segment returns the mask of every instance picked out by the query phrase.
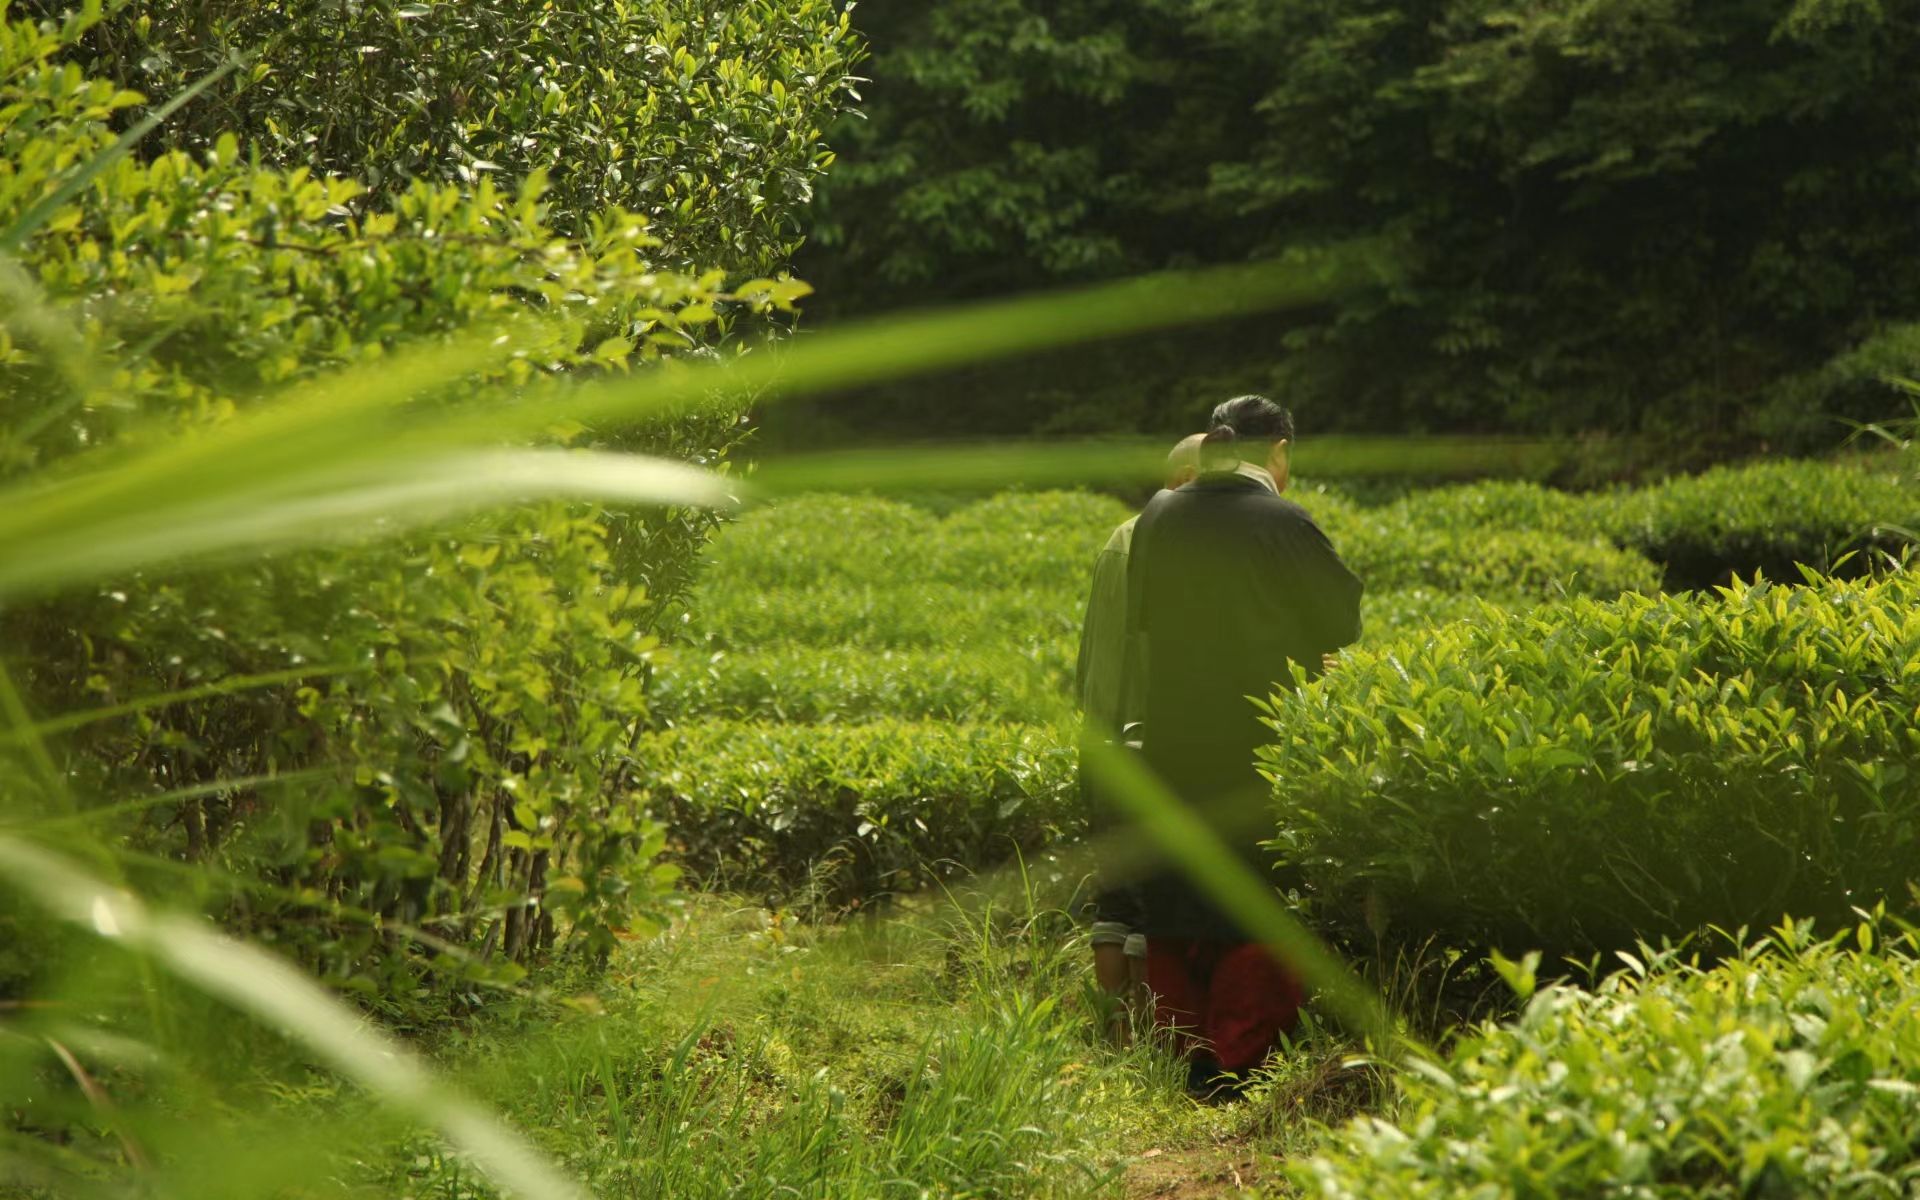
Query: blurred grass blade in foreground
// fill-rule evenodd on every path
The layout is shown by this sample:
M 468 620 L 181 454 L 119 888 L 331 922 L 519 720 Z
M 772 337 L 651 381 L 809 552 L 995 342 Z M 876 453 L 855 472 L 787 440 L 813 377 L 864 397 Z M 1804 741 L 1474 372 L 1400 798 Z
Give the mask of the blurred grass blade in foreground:
M 504 1189 L 530 1200 L 585 1200 L 585 1196 L 513 1130 L 433 1080 L 424 1066 L 404 1046 L 376 1030 L 298 970 L 257 949 L 219 935 L 190 919 L 153 914 L 127 893 L 105 885 L 61 857 L 21 839 L 0 835 L 0 873 L 15 890 L 56 917 L 163 964 L 176 977 L 284 1032 L 389 1105 L 435 1127 Z
M 204 431 L 158 435 L 145 448 L 81 455 L 66 469 L 0 492 L 0 596 L 92 578 L 177 556 L 305 543 L 373 527 L 384 516 L 396 527 L 527 494 L 597 495 L 665 503 L 720 503 L 725 489 L 678 476 L 642 497 L 607 473 L 543 471 L 502 460 L 462 460 L 459 450 L 541 438 L 559 422 L 634 423 L 711 403 L 714 396 L 771 389 L 797 395 L 901 377 L 960 362 L 978 362 L 1058 345 L 1314 302 L 1379 276 L 1379 252 L 1368 245 L 1342 247 L 1296 261 L 1152 276 L 1055 295 L 1024 298 L 877 322 L 720 362 L 673 364 L 578 385 L 570 382 L 479 400 L 444 395 L 452 386 L 513 354 L 513 327 L 465 334 L 448 343 L 405 351 L 297 386 L 284 397 Z M 429 393 L 438 398 L 431 407 L 411 403 Z
M 1083 740 L 1082 760 L 1104 794 L 1110 795 L 1156 846 L 1224 911 L 1296 971 L 1328 1009 L 1355 1032 L 1369 1038 L 1377 1053 L 1397 1057 L 1403 1048 L 1432 1059 L 1432 1052 L 1409 1033 L 1397 1030 L 1381 998 L 1278 901 L 1271 887 L 1251 871 L 1131 754 L 1098 737 L 1090 735 Z
M 724 507 L 735 501 L 731 483 L 719 475 L 670 460 L 602 452 L 529 449 L 467 452 L 416 462 L 394 459 L 367 470 L 285 480 L 282 487 L 260 486 L 208 499 L 184 510 L 163 505 L 124 514 L 89 528 L 85 537 L 69 537 L 52 528 L 13 546 L 0 562 L 0 597 L 174 561 L 350 538 L 370 531 L 396 533 L 507 503 L 554 498 L 593 499 L 616 503 Z
M 751 476 L 755 497 L 838 490 L 917 493 L 947 489 L 976 490 L 1006 487 L 1043 489 L 1051 487 L 1157 485 L 1166 473 L 1167 437 L 874 447 L 758 459 Z M 1576 443 L 1490 437 L 1374 437 L 1349 435 L 1306 439 L 1293 451 L 1293 466 L 1300 475 L 1318 480 L 1344 477 L 1539 478 L 1580 451 Z

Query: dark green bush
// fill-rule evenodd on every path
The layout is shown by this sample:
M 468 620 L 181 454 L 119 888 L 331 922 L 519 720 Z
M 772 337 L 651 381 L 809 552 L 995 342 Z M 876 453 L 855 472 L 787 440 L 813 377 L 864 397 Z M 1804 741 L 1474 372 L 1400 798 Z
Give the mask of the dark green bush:
M 1052 843 L 1083 829 L 1072 739 L 1035 726 L 882 720 L 863 725 L 804 726 L 715 720 L 647 734 L 633 750 L 644 783 L 636 798 L 674 831 L 669 847 L 692 876 L 715 887 L 789 895 L 806 889 L 832 900 L 863 899 L 1005 860 L 1015 852 Z
M 1261 753 L 1275 790 L 1278 855 L 1303 869 L 1322 920 L 1350 938 L 1440 939 L 1447 945 L 1585 954 L 1712 926 L 1764 926 L 1785 913 L 1833 920 L 1880 895 L 1902 896 L 1920 872 L 1920 731 L 1913 720 L 1920 703 L 1920 584 L 1903 575 L 1880 582 L 1829 582 L 1817 587 L 1746 586 L 1715 597 L 1626 597 L 1611 603 L 1582 600 L 1530 613 L 1495 613 L 1350 656 L 1338 672 L 1273 704 L 1274 745 Z
M 1706 588 L 1759 573 L 1778 582 L 1799 582 L 1798 563 L 1827 572 L 1849 551 L 1864 551 L 1843 568 L 1855 574 L 1874 564 L 1873 551 L 1899 548 L 1920 528 L 1920 491 L 1891 474 L 1832 463 L 1785 461 L 1715 469 L 1697 476 L 1672 479 L 1638 491 L 1597 495 L 1590 500 L 1604 529 L 1619 544 L 1639 550 L 1663 566 L 1668 588 Z
M 1920 1085 L 1920 967 L 1910 935 L 1889 952 L 1871 954 L 1872 924 L 1837 941 L 1808 945 L 1806 930 L 1791 927 L 1709 969 L 1669 962 L 1611 975 L 1592 991 L 1560 986 L 1540 991 L 1512 1025 L 1485 1028 L 1456 1046 L 1446 1071 L 1405 1071 L 1393 1119 L 1363 1117 L 1342 1128 L 1320 1152 L 1289 1171 L 1301 1195 L 1319 1200 L 1410 1200 L 1434 1197 L 1680 1197 L 1727 1200 L 1773 1197 L 1867 1198 L 1911 1196 L 1920 1180 L 1914 1121 Z
M 985 435 L 1100 429 L 1181 431 L 1235 389 L 1287 395 L 1307 429 L 1655 434 L 1688 450 L 1760 443 L 1830 446 L 1837 414 L 1872 420 L 1889 410 L 1880 343 L 1920 315 L 1920 283 L 1906 267 L 1920 249 L 1920 170 L 1884 147 L 1908 144 L 1917 32 L 1900 8 L 1845 0 L 1646 6 L 1354 0 L 1302 5 L 1206 0 L 943 0 L 861 5 L 854 22 L 874 35 L 876 84 L 815 213 L 817 282 L 848 312 L 1206 261 L 1233 261 L 1358 236 L 1405 244 L 1403 287 L 1356 291 L 1282 326 L 1262 321 L 1049 356 L 988 377 L 976 371 L 810 408 L 809 416 L 868 436 Z

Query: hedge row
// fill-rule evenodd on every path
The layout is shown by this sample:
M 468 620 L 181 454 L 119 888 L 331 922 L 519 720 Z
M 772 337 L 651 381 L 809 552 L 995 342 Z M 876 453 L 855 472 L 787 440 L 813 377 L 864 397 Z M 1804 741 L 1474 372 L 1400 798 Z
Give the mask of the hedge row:
M 730 586 L 752 588 L 844 587 L 949 584 L 1000 589 L 1036 586 L 1076 590 L 1102 544 L 1134 511 L 1111 497 L 1082 492 L 1008 492 L 965 506 L 944 519 L 906 503 L 869 496 L 824 494 L 796 497 L 748 513 L 713 546 L 712 572 Z
M 1004 861 L 1018 849 L 1032 849 L 1076 835 L 1083 829 L 1072 740 L 1036 726 L 883 720 L 861 725 L 804 726 L 712 720 L 648 734 L 635 747 L 636 777 L 648 781 L 638 798 L 675 832 L 669 847 L 690 875 L 716 888 L 788 896 L 807 889 L 833 902 L 870 897 Z
M 1920 582 L 1897 575 L 1880 582 L 1829 582 L 1815 588 L 1754 585 L 1703 596 L 1584 601 L 1530 613 L 1495 613 L 1350 657 L 1340 670 L 1276 706 L 1263 765 L 1275 781 L 1276 852 L 1304 870 L 1323 921 L 1357 939 L 1378 936 L 1581 955 L 1708 927 L 1767 926 L 1785 913 L 1836 920 L 1879 895 L 1904 896 L 1920 862 Z
M 1524 483 L 1498 482 L 1421 492 L 1378 508 L 1365 508 L 1324 489 L 1301 487 L 1289 493 L 1327 528 L 1341 550 L 1375 593 L 1422 588 L 1499 595 L 1615 594 L 1650 590 L 1661 581 L 1645 560 L 1659 564 L 1669 588 L 1703 587 L 1759 572 L 1779 581 L 1798 582 L 1797 562 L 1825 570 L 1852 548 L 1899 545 L 1906 530 L 1920 528 L 1920 491 L 1893 475 L 1835 463 L 1775 462 L 1719 469 L 1637 490 L 1575 495 Z M 712 589 L 720 595 L 814 588 L 851 591 L 946 585 L 973 591 L 1039 590 L 1077 598 L 1094 554 L 1130 510 L 1109 497 L 1058 491 L 1004 494 L 959 509 L 943 519 L 908 504 L 870 497 L 825 495 L 797 498 L 750 514 L 716 543 Z
M 1683 1196 L 1696 1200 L 1772 1197 L 1897 1197 L 1920 1193 L 1920 1142 L 1915 1135 L 1920 1092 L 1920 971 L 1911 936 L 1887 954 L 1863 952 L 1877 940 L 1869 924 L 1840 941 L 1808 945 L 1804 929 L 1791 928 L 1709 970 L 1673 963 L 1613 974 L 1591 991 L 1559 986 L 1537 993 L 1518 1022 L 1461 1040 L 1444 1071 L 1405 1072 L 1395 1121 L 1363 1117 L 1338 1130 L 1328 1146 L 1290 1171 L 1302 1195 L 1320 1200 L 1408 1200 L 1446 1197 Z
M 704 644 L 677 646 L 657 668 L 647 702 L 652 724 L 663 725 L 709 717 L 805 723 L 846 723 L 883 718 L 1055 723 L 1072 717 L 1075 661 L 1082 597 L 1051 593 L 962 591 L 946 588 L 848 592 L 831 589 L 755 592 L 732 589 L 713 595 L 704 623 L 710 635 Z M 1416 589 L 1365 596 L 1363 645 L 1376 645 L 1483 612 L 1487 604 L 1524 609 L 1537 600 L 1518 596 L 1476 596 Z
M 1524 483 L 1485 483 L 1420 493 L 1361 518 L 1389 525 L 1402 523 L 1427 532 L 1430 541 L 1472 541 L 1492 530 L 1529 530 L 1578 539 L 1604 538 L 1624 549 L 1642 554 L 1662 567 L 1664 585 L 1672 590 L 1706 588 L 1759 573 L 1778 582 L 1800 582 L 1796 563 L 1829 572 L 1850 551 L 1897 550 L 1920 525 L 1920 489 L 1892 473 L 1839 463 L 1784 461 L 1720 468 L 1638 489 L 1575 495 Z M 1858 574 L 1872 558 L 1852 560 L 1847 569 Z
M 1835 464 L 1780 462 L 1719 469 L 1616 497 L 1605 508 L 1606 529 L 1618 544 L 1639 550 L 1664 565 L 1669 588 L 1706 588 L 1759 572 L 1776 581 L 1799 582 L 1798 563 L 1827 572 L 1849 551 L 1897 550 L 1920 525 L 1920 491 L 1898 477 Z M 1847 569 L 1857 574 L 1871 559 L 1852 562 Z
M 1080 492 L 1007 493 L 939 518 L 906 504 L 869 497 L 825 495 L 798 498 L 751 513 L 719 538 L 688 631 L 717 649 L 762 651 L 785 645 L 927 648 L 1037 646 L 1076 637 L 1093 559 L 1126 511 L 1117 501 Z M 1594 539 L 1553 530 L 1451 530 L 1439 537 L 1407 510 L 1363 510 L 1332 494 L 1304 490 L 1301 495 L 1376 597 L 1399 592 L 1454 593 L 1506 602 L 1653 590 L 1659 574 L 1645 559 Z
M 1595 538 L 1581 538 L 1528 530 L 1490 529 L 1475 533 L 1439 534 L 1390 513 L 1367 515 L 1351 529 L 1335 535 L 1335 542 L 1354 571 L 1373 590 L 1421 589 L 1467 596 L 1518 597 L 1541 601 L 1567 596 L 1613 597 L 1625 593 L 1658 591 L 1662 572 L 1644 556 Z
M 1012 651 L 939 649 L 878 649 L 855 645 L 831 646 L 791 645 L 743 654 L 680 652 L 657 670 L 649 697 L 650 714 L 656 723 L 669 724 L 707 716 L 814 724 L 855 722 L 884 717 L 1050 724 L 1072 717 L 1073 643 L 1059 638 L 1024 654 Z
M 1077 639 L 1085 600 L 1085 572 L 1068 586 L 1049 589 L 1003 589 L 947 583 L 905 583 L 895 586 L 816 584 L 786 588 L 760 588 L 710 580 L 699 600 L 689 631 L 715 649 L 756 652 L 785 646 L 952 649 L 1039 647 Z

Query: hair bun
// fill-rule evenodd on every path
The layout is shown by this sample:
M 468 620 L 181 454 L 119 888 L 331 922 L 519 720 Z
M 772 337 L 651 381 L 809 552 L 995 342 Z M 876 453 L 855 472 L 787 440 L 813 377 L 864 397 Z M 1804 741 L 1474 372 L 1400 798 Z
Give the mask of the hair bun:
M 1225 445 L 1234 442 L 1237 437 L 1235 430 L 1229 425 L 1221 424 L 1213 427 L 1203 438 L 1202 445 L 1208 447 Z

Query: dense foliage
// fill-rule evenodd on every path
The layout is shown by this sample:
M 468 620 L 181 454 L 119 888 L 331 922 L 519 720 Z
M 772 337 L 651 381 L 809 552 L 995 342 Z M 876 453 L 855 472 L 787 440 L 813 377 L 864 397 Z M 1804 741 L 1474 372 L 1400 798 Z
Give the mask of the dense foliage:
M 656 623 L 679 604 L 713 518 L 687 509 L 597 511 L 558 504 L 528 507 L 445 538 L 279 557 L 262 565 L 143 575 L 5 614 L 8 639 L 35 708 L 50 713 L 106 708 L 66 744 L 77 794 L 117 800 L 132 851 L 220 868 L 225 911 L 268 938 L 293 943 L 343 981 L 395 999 L 368 971 L 401 967 L 404 930 L 472 956 L 439 960 L 443 972 L 494 975 L 567 938 L 603 953 L 616 931 L 642 921 L 668 875 L 652 862 L 663 835 L 618 800 L 631 783 L 630 742 L 643 715 Z M 699 276 L 662 269 L 693 247 L 663 247 L 642 218 L 614 207 L 580 217 L 578 238 L 556 237 L 537 169 L 514 187 L 394 180 L 378 195 L 351 179 L 261 162 L 262 145 L 214 134 L 113 164 L 57 207 L 24 243 L 11 293 L 47 316 L 11 325 L 0 368 L 8 416 L 0 441 L 0 472 L 57 472 L 76 456 L 182 429 L 213 429 L 256 403 L 257 395 L 479 324 L 500 325 L 512 351 L 459 386 L 526 401 L 543 378 L 635 369 L 666 354 L 724 345 L 737 320 L 791 301 L 799 286 L 762 280 L 727 292 L 719 271 Z M 148 37 L 132 14 L 80 14 L 61 23 L 7 22 L 0 46 L 0 224 L 10 225 L 113 141 L 114 127 L 142 98 L 82 72 L 72 60 L 81 40 Z M 738 410 L 723 405 L 641 430 L 552 428 L 558 444 L 650 448 L 714 463 L 739 439 Z M 767 139 L 807 138 L 832 112 L 833 87 L 764 112 Z M 298 111 L 270 105 L 280 132 L 299 142 Z M 583 87 L 570 105 L 615 103 Z M 756 255 L 778 255 L 779 240 L 752 243 Z
M 1089 563 L 1127 510 L 1113 499 L 1081 493 L 1013 493 L 958 507 L 943 518 L 905 502 L 839 495 L 807 496 L 750 513 L 720 536 L 677 643 L 663 653 L 649 698 L 651 720 L 671 730 L 642 740 L 634 755 L 657 773 L 646 789 L 651 812 L 668 820 L 677 857 L 696 877 L 728 887 L 847 900 L 999 861 L 1017 849 L 1057 843 L 1085 824 L 1073 775 L 1073 668 Z M 1503 530 L 1482 538 L 1416 529 L 1401 511 L 1360 509 L 1325 491 L 1302 494 L 1380 593 L 1365 600 L 1370 642 L 1481 613 L 1486 599 L 1521 607 L 1571 594 L 1611 596 L 1655 587 L 1658 574 L 1648 561 L 1595 540 Z
M 1920 631 L 1913 579 L 1903 574 L 1881 582 L 1826 582 L 1817 587 L 1741 586 L 1718 596 L 1578 602 L 1532 614 L 1495 613 L 1352 656 L 1324 681 L 1272 705 L 1275 744 L 1262 757 L 1274 785 L 1278 854 L 1304 871 L 1322 919 L 1363 943 L 1373 937 L 1581 956 L 1708 928 L 1764 928 L 1785 914 L 1834 922 L 1881 896 L 1904 905 L 1920 838 L 1919 745 L 1912 722 L 1920 703 Z
M 538 171 L 549 177 L 548 222 L 561 234 L 584 238 L 602 212 L 619 207 L 647 218 L 675 265 L 770 273 L 783 267 L 799 239 L 795 216 L 833 156 L 821 144 L 821 128 L 843 104 L 860 51 L 843 12 L 828 0 L 766 0 L 717 6 L 685 0 L 625 0 L 569 6 L 518 0 L 477 5 L 451 0 L 338 4 L 221 2 L 184 4 L 138 0 L 92 31 L 82 46 L 89 71 L 161 100 L 238 56 L 243 69 L 171 120 L 153 144 L 203 153 L 231 132 L 269 162 L 358 177 L 377 201 L 401 194 L 416 181 L 466 183 L 501 175 L 512 189 Z
M 1920 496 L 1910 483 L 1886 473 L 1800 463 L 1765 463 L 1736 468 L 1717 468 L 1694 477 L 1668 481 L 1663 486 L 1598 501 L 1596 519 L 1618 543 L 1643 552 L 1664 566 L 1668 587 L 1708 587 L 1759 571 L 1775 581 L 1798 581 L 1798 566 L 1853 574 L 1876 566 L 1911 543 L 1920 523 Z
M 902 720 L 882 717 L 865 723 L 816 725 L 704 720 L 646 736 L 635 749 L 650 774 L 637 798 L 675 830 L 676 858 L 692 876 L 713 888 L 783 897 L 807 894 L 835 904 L 904 891 L 1008 858 L 1017 851 L 1060 844 L 1083 830 L 1073 744 L 1048 727 Z
M 841 427 L 968 431 L 1109 427 L 1183 433 L 1204 413 L 1191 381 L 1278 391 L 1299 406 L 1307 428 L 1645 431 L 1685 443 L 1828 443 L 1836 414 L 1875 418 L 1890 404 L 1879 375 L 1912 368 L 1920 294 L 1902 264 L 1919 248 L 1910 214 L 1920 189 L 1908 123 L 1920 29 L 1904 7 L 1817 0 L 1689 5 L 1548 3 L 1519 12 L 1480 0 L 1348 1 L 1321 5 L 1117 0 L 870 0 L 855 15 L 876 46 L 862 122 L 817 211 L 818 253 L 806 269 L 838 309 L 963 296 L 1201 261 L 1226 261 L 1361 234 L 1381 234 L 1404 247 L 1405 284 L 1352 298 L 1300 323 L 1253 322 L 1217 337 L 1182 335 L 871 398 Z
M 1574 494 L 1518 482 L 1496 482 L 1421 491 L 1394 503 L 1370 518 L 1374 526 L 1407 529 L 1406 542 L 1438 556 L 1454 545 L 1475 545 L 1489 531 L 1526 531 L 1589 544 L 1598 537 L 1650 559 L 1660 567 L 1662 585 L 1673 590 L 1706 588 L 1759 574 L 1780 582 L 1800 582 L 1803 566 L 1822 573 L 1854 575 L 1881 566 L 1908 544 L 1920 521 L 1920 491 L 1885 463 L 1852 464 L 1805 461 L 1776 461 L 1715 468 L 1695 476 L 1674 477 L 1648 487 Z M 1327 517 L 1331 529 L 1346 530 L 1339 512 Z
M 1723 1198 L 1777 1195 L 1861 1198 L 1910 1194 L 1920 1173 L 1913 1134 L 1914 1100 L 1920 1092 L 1920 966 L 1910 934 L 1891 947 L 1877 947 L 1876 922 L 1831 941 L 1813 944 L 1805 927 L 1787 926 L 1708 971 L 1679 961 L 1638 962 L 1588 990 L 1559 986 L 1538 991 L 1514 1024 L 1487 1027 L 1458 1044 L 1443 1070 L 1406 1072 L 1396 1119 L 1361 1118 L 1291 1173 L 1303 1195 L 1328 1200 L 1494 1195 L 1547 1196 L 1607 1194 Z M 1530 990 L 1531 973 L 1515 971 L 1516 980 Z

